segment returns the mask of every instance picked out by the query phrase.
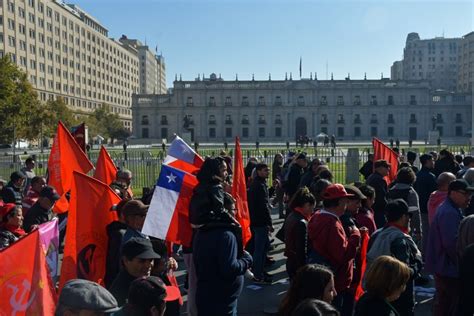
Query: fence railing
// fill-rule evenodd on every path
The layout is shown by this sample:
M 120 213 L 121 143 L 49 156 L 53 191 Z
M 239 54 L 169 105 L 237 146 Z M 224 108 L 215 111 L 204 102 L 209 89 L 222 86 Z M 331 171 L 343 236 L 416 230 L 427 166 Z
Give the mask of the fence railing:
M 298 152 L 305 152 L 309 161 L 317 157 L 326 162 L 333 174 L 335 182 L 346 183 L 349 172 L 346 168 L 359 168 L 368 160 L 368 155 L 373 149 L 369 147 L 360 147 L 357 151 L 357 155 L 348 157 L 348 148 L 317 147 L 306 147 L 302 148 L 258 149 L 254 148 L 250 149 L 242 149 L 243 155 L 244 165 L 246 165 L 250 157 L 254 157 L 267 164 L 271 167 L 275 154 L 282 154 L 285 158 L 289 151 Z M 160 149 L 133 149 L 126 152 L 117 150 L 110 150 L 109 152 L 117 167 L 129 169 L 133 175 L 132 185 L 135 189 L 150 187 L 155 184 L 160 172 L 162 163 L 166 153 Z M 8 181 L 10 174 L 14 171 L 20 170 L 23 166 L 23 162 L 30 155 L 24 154 L 16 157 L 9 155 L 0 156 L 0 178 Z M 35 173 L 38 175 L 46 175 L 47 169 L 48 153 L 42 154 L 37 153 L 33 155 L 36 161 Z M 197 150 L 201 156 L 218 156 L 224 148 L 206 148 Z M 440 151 L 440 148 L 422 147 L 424 148 L 402 148 L 402 153 L 411 150 L 418 152 Z M 450 147 L 447 149 L 456 154 L 464 154 L 470 152 L 470 147 Z M 97 160 L 100 151 L 92 151 L 88 153 L 90 159 L 94 164 Z M 233 156 L 233 149 L 230 148 L 227 152 L 228 155 Z M 351 175 L 358 174 L 356 170 L 351 170 Z M 354 159 L 358 161 L 348 161 L 348 159 Z M 359 175 L 359 180 L 364 179 Z M 353 175 L 350 180 L 354 181 Z

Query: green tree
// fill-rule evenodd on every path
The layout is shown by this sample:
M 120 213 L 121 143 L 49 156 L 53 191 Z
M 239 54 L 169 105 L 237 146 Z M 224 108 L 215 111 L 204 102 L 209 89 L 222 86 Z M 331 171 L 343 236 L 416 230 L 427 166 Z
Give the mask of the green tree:
M 122 123 L 118 115 L 110 111 L 110 107 L 106 104 L 102 104 L 100 107 L 96 108 L 90 117 L 86 122 L 88 125 L 89 131 L 89 135 L 93 137 L 100 135 L 111 140 L 111 142 L 117 139 L 125 139 L 130 136 L 130 134 L 127 129 L 124 128 Z
M 0 116 L 2 119 L 0 126 L 0 143 L 12 143 L 14 139 L 24 138 L 30 140 L 37 139 L 39 133 L 32 132 L 33 123 L 35 123 L 38 112 L 40 108 L 40 103 L 37 97 L 37 94 L 27 79 L 26 74 L 22 71 L 11 61 L 8 55 L 0 59 Z
M 56 132 L 58 121 L 60 121 L 69 129 L 73 126 L 79 124 L 80 120 L 76 119 L 72 110 L 67 106 L 62 98 L 58 98 L 55 100 L 51 100 L 47 101 L 41 111 L 42 115 L 43 129 L 43 135 L 49 137 L 53 137 Z

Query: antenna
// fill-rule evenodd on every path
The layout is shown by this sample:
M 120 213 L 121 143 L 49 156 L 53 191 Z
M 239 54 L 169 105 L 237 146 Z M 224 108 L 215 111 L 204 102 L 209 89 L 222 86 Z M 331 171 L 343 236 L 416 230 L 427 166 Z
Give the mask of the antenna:
M 326 61 L 326 80 L 328 80 L 328 61 Z

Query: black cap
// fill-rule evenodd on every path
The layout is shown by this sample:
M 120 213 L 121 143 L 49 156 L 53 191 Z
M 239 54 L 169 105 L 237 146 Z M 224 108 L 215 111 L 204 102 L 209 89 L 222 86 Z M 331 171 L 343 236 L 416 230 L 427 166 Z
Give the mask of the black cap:
M 64 306 L 76 309 L 81 309 L 104 313 L 110 313 L 119 311 L 120 309 L 116 300 L 112 294 L 99 284 L 91 281 L 80 279 L 73 279 L 66 282 L 62 290 L 58 300 L 58 306 Z M 57 309 L 56 315 L 60 316 L 60 309 Z
M 470 192 L 474 191 L 474 187 L 470 186 L 468 182 L 464 179 L 456 179 L 456 180 L 451 182 L 448 187 L 448 190 L 449 192 L 454 191 L 470 191 Z
M 55 202 L 60 199 L 60 196 L 53 186 L 46 186 L 44 187 L 43 187 L 39 194 L 40 197 L 44 197 L 48 198 L 51 202 Z
M 179 299 L 181 295 L 179 289 L 175 286 L 167 286 L 159 277 L 153 276 L 147 276 L 145 277 L 141 277 L 136 279 L 131 283 L 128 294 L 128 303 L 135 306 L 139 306 L 150 307 L 155 305 L 161 301 L 173 301 Z
M 355 199 L 364 200 L 368 198 L 356 187 L 352 185 L 344 185 L 346 192 L 355 195 L 350 199 Z
M 122 255 L 130 259 L 136 258 L 145 259 L 159 259 L 162 257 L 154 251 L 150 240 L 145 238 L 133 237 L 125 243 L 122 250 Z
M 386 205 L 384 210 L 387 217 L 387 220 L 391 221 L 395 221 L 402 217 L 404 215 L 409 215 L 414 211 L 410 211 L 408 206 L 405 200 L 401 199 L 392 199 L 394 200 L 389 200 L 387 204 Z
M 296 156 L 296 160 L 301 159 L 306 159 L 306 154 L 304 153 L 300 153 Z
M 411 161 L 411 160 L 415 160 L 417 156 L 417 153 L 412 151 L 408 151 L 406 155 L 407 159 Z
M 14 171 L 10 176 L 10 180 L 13 182 L 17 181 L 19 179 L 26 179 L 26 175 L 23 172 L 19 171 Z
M 385 160 L 381 159 L 374 162 L 374 168 L 385 167 L 385 168 L 389 168 L 391 167 L 390 163 L 389 163 Z

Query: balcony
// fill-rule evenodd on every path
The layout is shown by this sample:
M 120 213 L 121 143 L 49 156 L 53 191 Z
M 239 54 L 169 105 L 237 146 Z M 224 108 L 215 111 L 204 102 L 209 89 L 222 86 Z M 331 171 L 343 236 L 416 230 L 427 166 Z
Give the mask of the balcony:
M 338 100 L 336 104 L 338 105 L 336 106 L 343 106 L 344 105 L 344 101 L 342 100 Z
M 463 123 L 462 117 L 456 117 L 455 122 L 456 123 Z
M 377 100 L 374 100 L 374 99 L 370 101 L 370 105 L 378 105 L 378 104 Z
M 226 106 L 232 106 L 232 102 L 231 101 L 227 101 L 223 104 Z
M 249 106 L 249 101 L 242 101 L 241 106 Z
M 193 106 L 193 102 L 186 102 L 186 106 L 188 107 L 192 107 Z
M 258 124 L 263 124 L 261 125 L 265 124 L 266 124 L 266 123 L 265 119 L 259 119 L 258 122 Z
M 395 124 L 395 123 L 394 119 L 389 117 L 387 121 L 387 124 Z
M 297 101 L 297 106 L 305 106 L 305 101 Z
M 410 118 L 409 123 L 410 124 L 417 124 L 417 119 L 415 118 Z
M 378 120 L 376 119 L 371 119 L 370 122 L 372 124 L 378 124 Z
M 326 119 L 322 119 L 320 122 L 320 124 L 328 124 L 328 120 Z
M 344 124 L 345 122 L 345 120 L 343 119 L 338 119 L 337 122 L 339 124 Z
M 208 104 L 208 106 L 212 107 L 216 106 L 216 102 L 214 101 L 209 101 Z
M 410 100 L 409 104 L 412 105 L 417 105 L 417 101 L 415 100 Z
M 359 100 L 357 100 L 353 102 L 353 105 L 356 106 L 360 106 L 361 105 L 361 101 Z
M 166 120 L 161 120 L 160 124 L 163 125 L 168 125 L 168 121 Z
M 362 122 L 360 118 L 355 118 L 354 120 L 354 124 L 362 124 Z
M 280 100 L 281 101 L 277 101 L 279 100 L 275 101 L 274 105 L 277 106 L 282 106 L 282 101 Z

